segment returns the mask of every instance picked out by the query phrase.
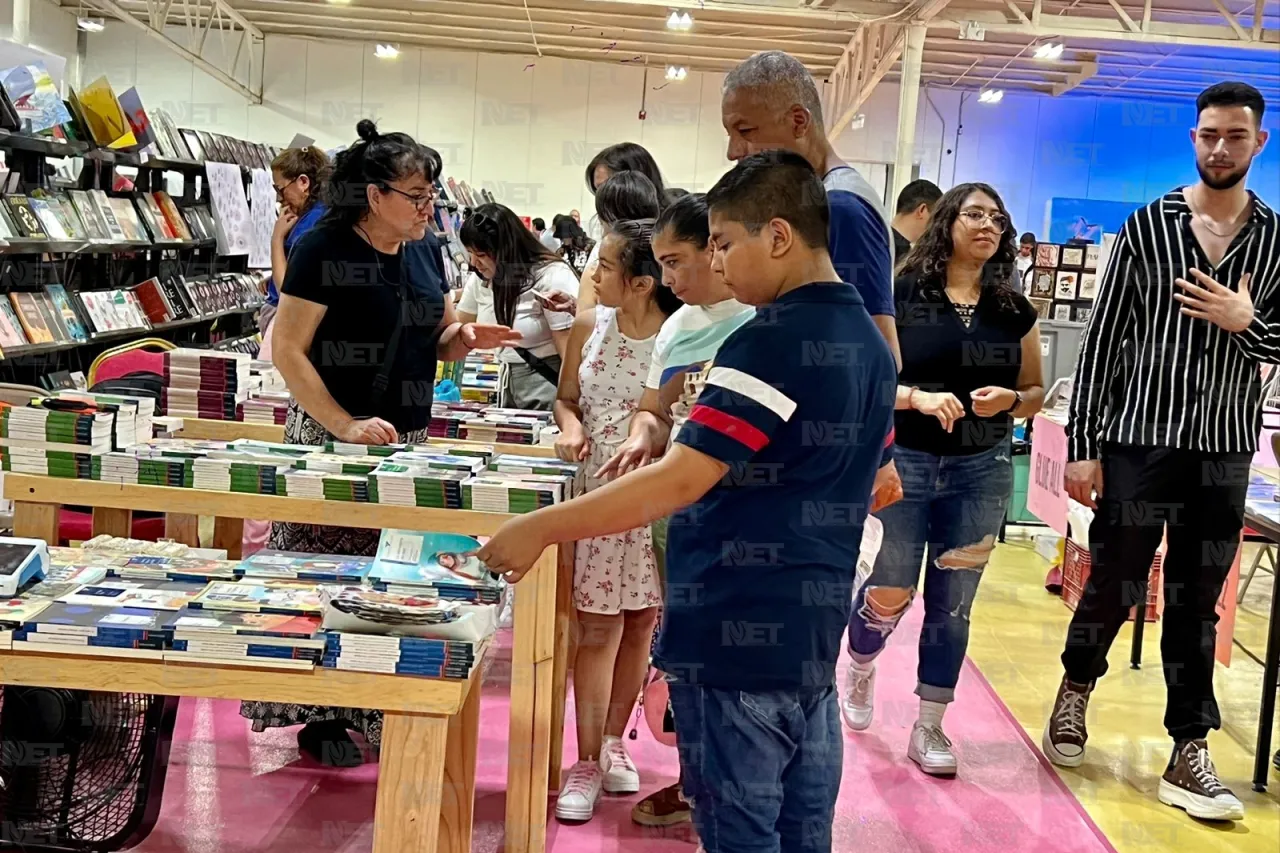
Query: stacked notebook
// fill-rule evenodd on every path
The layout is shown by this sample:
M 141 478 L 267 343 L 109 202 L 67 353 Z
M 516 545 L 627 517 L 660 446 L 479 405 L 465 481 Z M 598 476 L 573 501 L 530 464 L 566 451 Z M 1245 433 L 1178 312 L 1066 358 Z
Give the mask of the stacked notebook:
M 249 368 L 251 358 L 245 353 L 180 348 L 164 353 L 162 404 L 166 415 L 221 420 L 235 420 L 239 404 L 247 399 L 250 375 Z
M 368 574 L 368 582 L 376 588 L 401 594 L 422 594 L 444 599 L 488 603 L 499 603 L 506 587 L 505 583 L 486 569 L 472 553 L 480 548 L 479 540 L 464 535 L 397 530 L 382 530 L 377 555 Z
M 200 663 L 215 663 L 265 668 L 310 669 L 322 660 L 326 642 L 319 634 L 320 618 L 315 616 L 188 608 L 171 615 L 164 625 L 171 634 L 171 649 L 163 654 L 166 660 Z
M 299 580 L 338 584 L 361 584 L 373 563 L 373 558 L 365 557 L 320 555 L 267 549 L 263 549 L 242 560 L 237 569 L 238 573 L 249 579 Z
M 462 485 L 470 475 L 455 471 L 415 468 L 386 460 L 369 476 L 371 501 L 382 504 L 450 509 L 464 509 Z
M 163 625 L 173 615 L 165 611 L 128 607 L 103 607 L 72 604 L 54 601 L 14 631 L 12 646 L 14 650 L 160 659 L 164 657 L 170 635 Z
M 472 477 L 462 483 L 463 508 L 478 511 L 509 513 L 525 513 L 549 506 L 567 499 L 573 480 L 565 476 L 510 474 L 499 472 L 485 472 L 484 474 Z
M 338 669 L 439 678 L 466 679 L 477 661 L 482 659 L 484 647 L 470 642 L 411 637 L 380 636 L 329 631 L 324 634 L 326 642 L 322 666 Z

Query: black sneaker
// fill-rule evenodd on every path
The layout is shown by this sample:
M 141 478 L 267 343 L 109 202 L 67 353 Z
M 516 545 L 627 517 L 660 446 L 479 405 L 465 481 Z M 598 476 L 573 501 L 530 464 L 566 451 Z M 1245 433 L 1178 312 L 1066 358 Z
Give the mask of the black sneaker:
M 1089 696 L 1093 687 L 1071 682 L 1064 676 L 1059 688 L 1051 714 L 1042 739 L 1042 748 L 1045 755 L 1056 765 L 1067 767 L 1078 767 L 1083 763 L 1087 739 L 1086 714 Z

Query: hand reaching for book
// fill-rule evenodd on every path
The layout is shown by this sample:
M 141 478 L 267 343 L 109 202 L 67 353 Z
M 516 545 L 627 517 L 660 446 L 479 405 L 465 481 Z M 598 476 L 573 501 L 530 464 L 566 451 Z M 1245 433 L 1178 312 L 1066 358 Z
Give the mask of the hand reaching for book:
M 355 444 L 376 445 L 392 444 L 398 442 L 398 432 L 392 424 L 380 418 L 366 418 L 362 419 L 352 419 L 334 432 L 335 437 L 341 441 Z

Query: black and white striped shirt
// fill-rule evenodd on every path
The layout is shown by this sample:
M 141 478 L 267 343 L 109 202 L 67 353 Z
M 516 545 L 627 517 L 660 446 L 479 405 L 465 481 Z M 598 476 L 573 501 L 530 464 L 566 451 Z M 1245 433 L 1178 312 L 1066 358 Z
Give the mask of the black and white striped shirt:
M 1068 430 L 1070 461 L 1099 458 L 1099 442 L 1192 449 L 1209 452 L 1254 452 L 1261 425 L 1261 362 L 1280 363 L 1280 227 L 1276 213 L 1251 192 L 1253 212 L 1215 269 L 1191 231 L 1192 212 L 1180 187 L 1134 213 L 1121 229 L 1106 267 L 1079 353 Z M 1188 270 L 1199 269 L 1233 291 L 1244 273 L 1252 273 L 1250 288 L 1256 317 L 1249 328 L 1233 335 L 1206 321 L 1181 315 L 1175 278 L 1193 280 Z

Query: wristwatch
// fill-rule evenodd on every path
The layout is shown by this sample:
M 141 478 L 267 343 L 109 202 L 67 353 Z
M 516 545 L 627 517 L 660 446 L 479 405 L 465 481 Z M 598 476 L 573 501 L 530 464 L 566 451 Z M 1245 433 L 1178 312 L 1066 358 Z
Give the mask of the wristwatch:
M 1005 411 L 1008 413 L 1012 413 L 1024 401 L 1024 397 L 1021 391 L 1015 389 L 1015 402 Z

